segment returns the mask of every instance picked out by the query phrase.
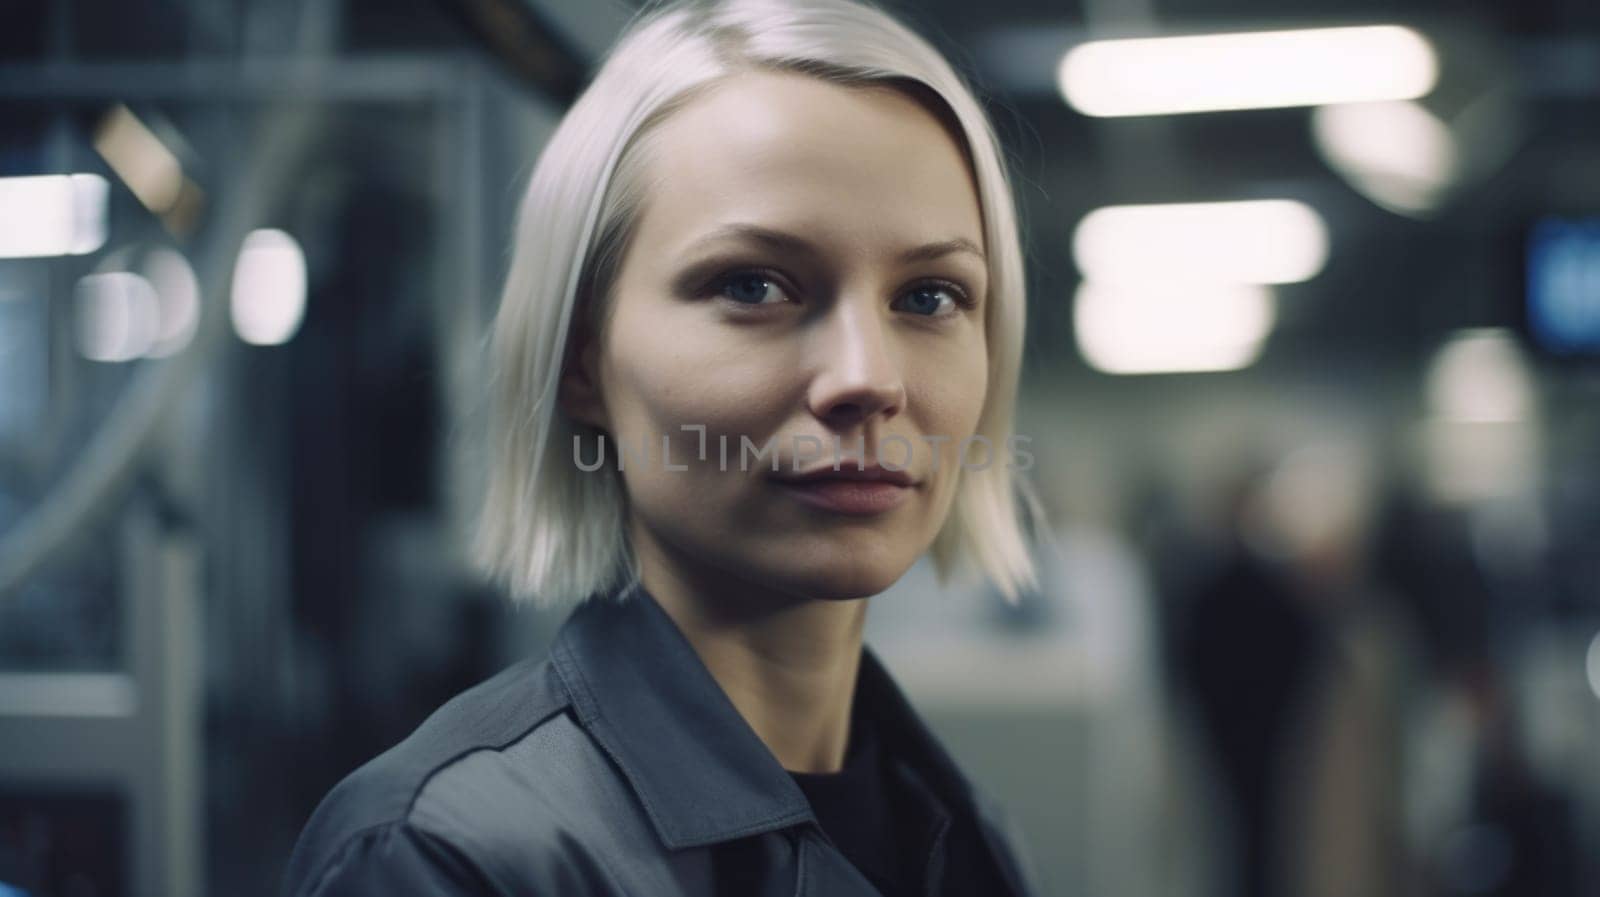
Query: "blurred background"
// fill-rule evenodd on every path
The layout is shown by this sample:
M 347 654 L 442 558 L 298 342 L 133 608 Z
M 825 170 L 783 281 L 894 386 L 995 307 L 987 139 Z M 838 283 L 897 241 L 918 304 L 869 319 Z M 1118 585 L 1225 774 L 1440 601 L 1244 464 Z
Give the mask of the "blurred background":
M 1600 893 L 1600 295 L 1600 5 L 1590 0 L 1084 0 L 890 3 L 979 85 L 1014 168 L 1030 262 L 1030 329 L 1021 418 L 1053 527 L 1035 539 L 1046 580 L 1016 608 L 976 585 L 939 587 L 923 563 L 870 607 L 868 638 L 969 771 L 1016 814 L 1045 896 L 1587 895 Z M 462 560 L 475 480 L 482 337 L 495 308 L 517 194 L 551 129 L 635 7 L 622 0 L 24 0 L 0 5 L 0 895 L 271 895 L 304 819 L 337 779 L 401 738 L 447 697 L 547 643 L 561 617 L 511 610 Z

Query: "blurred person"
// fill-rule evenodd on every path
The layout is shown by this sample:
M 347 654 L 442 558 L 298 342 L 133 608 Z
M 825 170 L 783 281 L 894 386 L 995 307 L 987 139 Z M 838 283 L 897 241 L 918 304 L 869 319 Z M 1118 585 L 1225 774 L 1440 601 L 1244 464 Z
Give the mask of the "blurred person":
M 1579 892 L 1581 845 L 1574 802 L 1535 765 L 1519 703 L 1516 675 L 1504 645 L 1541 587 L 1537 582 L 1518 582 L 1506 592 L 1497 594 L 1472 524 L 1482 507 L 1432 505 L 1412 488 L 1396 488 L 1384 506 L 1375 553 L 1381 576 L 1395 585 L 1430 660 L 1428 688 L 1420 697 L 1405 792 L 1410 817 L 1408 839 L 1415 858 L 1417 884 L 1411 892 L 1437 897 L 1464 897 L 1469 894 L 1511 897 L 1555 897 Z M 1516 549 L 1504 540 L 1490 544 L 1498 550 Z
M 1412 628 L 1397 598 L 1373 566 L 1375 476 L 1365 451 L 1337 444 L 1312 446 L 1289 455 L 1274 473 L 1266 519 L 1300 593 L 1325 640 L 1307 691 L 1297 741 L 1287 751 L 1294 774 L 1285 780 L 1288 837 L 1283 862 L 1291 893 L 1311 897 L 1357 893 L 1374 897 L 1416 894 L 1415 865 L 1405 843 L 1404 780 L 1405 742 L 1421 657 Z
M 1036 890 L 1020 835 L 1004 810 L 963 774 L 862 639 L 866 605 L 930 549 L 941 575 L 972 566 L 1010 599 L 1038 584 L 1022 521 L 1038 504 L 1008 456 L 1025 318 L 1023 264 L 1013 202 L 995 134 L 962 78 L 924 40 L 874 6 L 842 0 L 736 0 L 652 6 L 632 24 L 540 154 L 520 212 L 514 253 L 491 344 L 496 389 L 489 475 L 478 558 L 518 599 L 575 605 L 546 659 L 529 658 L 449 701 L 405 740 L 346 778 L 324 800 L 302 832 L 283 881 L 289 896 L 373 895 L 1032 894 Z M 748 468 L 745 443 L 772 451 Z M 978 436 L 989 463 L 966 456 Z M 717 450 L 731 441 L 738 467 Z M 605 464 L 604 445 L 626 454 Z
M 1290 843 L 1286 835 L 1285 759 L 1294 742 L 1318 664 L 1327 648 L 1326 635 L 1283 563 L 1259 551 L 1260 542 L 1251 543 L 1252 517 L 1262 511 L 1259 499 L 1269 471 L 1258 461 L 1238 472 L 1224 490 L 1223 553 L 1210 574 L 1199 580 L 1184 600 L 1174 639 L 1174 673 L 1195 714 L 1202 743 L 1219 778 L 1220 794 L 1229 806 L 1232 836 L 1226 839 L 1232 859 L 1221 865 L 1235 885 L 1229 892 L 1249 897 L 1270 897 L 1284 893 L 1282 860 Z
M 1466 811 L 1442 840 L 1428 869 L 1431 894 L 1446 897 L 1485 895 L 1492 897 L 1561 897 L 1578 893 L 1580 844 L 1574 802 L 1538 774 L 1523 743 L 1517 709 L 1509 693 L 1509 683 L 1491 666 L 1465 682 L 1471 722 L 1477 737 L 1467 790 Z

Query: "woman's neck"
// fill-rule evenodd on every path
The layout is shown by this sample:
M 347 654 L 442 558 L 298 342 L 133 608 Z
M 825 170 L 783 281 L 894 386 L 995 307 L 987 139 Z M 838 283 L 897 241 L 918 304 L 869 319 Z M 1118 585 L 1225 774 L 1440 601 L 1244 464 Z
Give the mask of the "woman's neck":
M 726 583 L 701 583 L 682 576 L 660 559 L 640 554 L 641 582 L 677 625 L 738 711 L 786 770 L 798 772 L 836 772 L 842 767 L 849 736 L 849 722 L 860 660 L 867 599 L 835 601 L 787 597 Z

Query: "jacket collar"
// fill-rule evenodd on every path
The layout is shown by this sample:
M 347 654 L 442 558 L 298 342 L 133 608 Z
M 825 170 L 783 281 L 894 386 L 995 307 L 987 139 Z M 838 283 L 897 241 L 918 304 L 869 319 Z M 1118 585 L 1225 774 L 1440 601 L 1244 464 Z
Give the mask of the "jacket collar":
M 803 792 L 743 718 L 671 618 L 637 581 L 613 595 L 594 597 L 577 607 L 559 632 L 551 649 L 554 665 L 573 702 L 579 721 L 614 761 L 634 789 L 663 844 L 672 849 L 701 846 L 815 820 Z M 950 808 L 972 808 L 971 786 L 916 713 L 870 648 L 863 646 L 856 696 L 861 711 L 875 716 L 884 748 L 915 769 L 936 796 Z

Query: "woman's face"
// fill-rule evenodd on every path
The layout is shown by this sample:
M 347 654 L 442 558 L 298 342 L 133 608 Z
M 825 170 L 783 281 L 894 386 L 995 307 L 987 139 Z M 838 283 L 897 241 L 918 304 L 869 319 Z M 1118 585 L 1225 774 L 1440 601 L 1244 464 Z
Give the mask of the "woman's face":
M 699 588 L 787 600 L 859 598 L 886 590 L 928 548 L 947 517 L 960 473 L 960 443 L 974 433 L 987 395 L 987 351 L 983 321 L 988 288 L 979 202 L 956 139 L 919 103 L 893 90 L 847 88 L 798 75 L 752 73 L 732 79 L 678 111 L 658 130 L 650 159 L 649 198 L 615 282 L 612 315 L 597 341 L 585 345 L 577 381 L 569 374 L 563 408 L 607 432 L 608 467 L 623 446 L 630 532 L 644 570 Z M 835 436 L 843 468 L 859 457 L 904 469 L 911 486 L 873 488 L 893 506 L 876 510 L 828 503 L 851 488 L 839 482 L 806 490 L 782 481 L 796 471 L 833 467 Z M 589 439 L 582 458 L 591 464 L 598 447 Z

